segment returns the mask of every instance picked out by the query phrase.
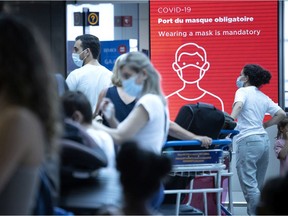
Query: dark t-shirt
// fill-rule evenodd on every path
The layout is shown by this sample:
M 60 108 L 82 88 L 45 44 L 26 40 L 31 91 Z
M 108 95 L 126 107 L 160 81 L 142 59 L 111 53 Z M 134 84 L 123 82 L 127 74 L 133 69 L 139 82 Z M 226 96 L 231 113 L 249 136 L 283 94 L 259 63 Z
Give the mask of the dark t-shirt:
M 118 93 L 117 88 L 118 87 L 114 86 L 109 88 L 108 89 L 105 97 L 109 98 L 113 103 L 115 108 L 115 115 L 118 121 L 121 122 L 126 118 L 134 107 L 136 103 L 136 99 L 132 102 L 128 104 L 125 104 L 121 99 Z M 104 117 L 103 122 L 103 124 L 107 126 L 109 126 L 109 125 L 105 119 Z

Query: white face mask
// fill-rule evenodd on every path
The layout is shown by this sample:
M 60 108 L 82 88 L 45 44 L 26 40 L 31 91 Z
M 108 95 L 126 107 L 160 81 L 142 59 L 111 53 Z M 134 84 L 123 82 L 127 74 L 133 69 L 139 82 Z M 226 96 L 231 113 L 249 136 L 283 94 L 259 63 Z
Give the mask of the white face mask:
M 82 60 L 80 59 L 80 55 L 83 51 L 84 53 L 84 49 L 80 54 L 76 53 L 72 53 L 72 57 L 73 61 L 74 62 L 76 66 L 81 67 L 83 66 L 83 63 L 86 57 Z
M 237 87 L 239 88 L 244 87 L 244 81 L 239 80 L 241 79 L 241 76 L 237 78 L 236 83 Z
M 122 85 L 125 92 L 131 96 L 138 98 L 140 97 L 143 89 L 143 85 L 139 84 L 136 83 L 136 80 L 137 76 L 134 76 L 130 77 L 130 78 L 126 80 L 122 80 Z

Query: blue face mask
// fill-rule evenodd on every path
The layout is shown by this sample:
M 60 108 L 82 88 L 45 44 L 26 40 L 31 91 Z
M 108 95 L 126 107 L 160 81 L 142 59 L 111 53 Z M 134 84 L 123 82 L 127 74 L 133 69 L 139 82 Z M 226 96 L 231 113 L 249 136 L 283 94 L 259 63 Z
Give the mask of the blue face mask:
M 244 81 L 239 80 L 241 79 L 241 76 L 237 78 L 236 83 L 237 87 L 239 88 L 244 87 Z
M 138 98 L 140 97 L 143 89 L 143 85 L 139 84 L 136 83 L 137 76 L 134 76 L 130 77 L 130 78 L 126 80 L 122 80 L 122 85 L 125 92 L 131 96 Z
M 73 61 L 74 62 L 76 66 L 80 67 L 84 66 L 83 65 L 84 60 L 86 57 L 82 60 L 80 59 L 80 55 L 83 51 L 84 53 L 84 49 L 80 54 L 76 53 L 72 53 L 72 57 Z

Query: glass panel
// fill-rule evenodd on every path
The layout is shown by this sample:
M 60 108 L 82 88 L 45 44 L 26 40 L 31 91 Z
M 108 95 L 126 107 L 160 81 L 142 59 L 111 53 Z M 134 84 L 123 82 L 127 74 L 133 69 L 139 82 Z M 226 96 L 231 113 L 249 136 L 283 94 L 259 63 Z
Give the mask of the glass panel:
M 288 30 L 287 26 L 288 20 L 288 2 L 286 1 L 284 1 L 284 35 L 284 68 L 285 72 L 284 77 L 285 81 L 284 85 L 285 91 L 284 98 L 285 96 L 285 110 L 287 106 L 288 108 L 288 68 L 287 70 L 288 64 L 287 66 L 288 60 L 288 55 L 286 54 L 288 51 Z

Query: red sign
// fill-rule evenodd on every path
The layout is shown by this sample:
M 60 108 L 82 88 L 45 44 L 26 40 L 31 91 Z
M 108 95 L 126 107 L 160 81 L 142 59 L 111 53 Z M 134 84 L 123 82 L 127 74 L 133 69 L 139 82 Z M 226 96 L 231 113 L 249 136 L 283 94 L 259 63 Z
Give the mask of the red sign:
M 124 44 L 120 44 L 122 45 L 119 45 L 117 49 L 120 54 L 123 54 L 127 52 L 128 50 L 126 45 Z
M 259 64 L 271 72 L 272 78 L 269 84 L 263 87 L 263 92 L 270 96 L 274 101 L 278 103 L 278 1 L 168 1 L 150 0 L 150 38 L 151 60 L 162 76 L 162 86 L 168 100 L 171 120 L 174 120 L 182 105 L 191 103 L 204 102 L 213 104 L 219 109 L 231 113 L 236 88 L 236 80 L 245 64 L 250 63 Z
M 125 27 L 132 27 L 132 16 L 122 16 L 122 26 Z
M 114 16 L 114 26 L 117 27 L 132 27 L 132 16 Z

